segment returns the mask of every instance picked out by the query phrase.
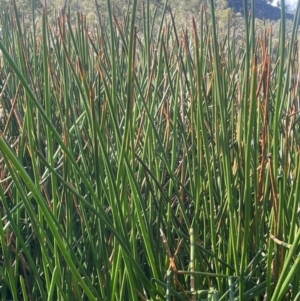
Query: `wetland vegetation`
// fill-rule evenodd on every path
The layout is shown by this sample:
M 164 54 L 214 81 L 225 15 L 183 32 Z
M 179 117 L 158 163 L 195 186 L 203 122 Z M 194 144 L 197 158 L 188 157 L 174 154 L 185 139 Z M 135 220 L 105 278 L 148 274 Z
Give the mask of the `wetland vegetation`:
M 236 36 L 229 18 L 225 31 L 220 32 L 213 0 L 209 7 L 201 6 L 199 14 L 189 20 L 188 30 L 178 26 L 171 5 L 165 2 L 159 14 L 147 1 L 143 4 L 133 0 L 124 12 L 117 16 L 113 4 L 108 0 L 105 12 L 96 7 L 97 24 L 88 22 L 84 14 L 62 7 L 50 23 L 45 9 L 38 27 L 32 8 L 32 25 L 26 23 L 20 14 L 16 2 L 2 14 L 0 19 L 3 37 L 0 41 L 1 58 L 0 73 L 1 130 L 0 141 L 0 300 L 215 300 L 225 301 L 242 300 L 298 300 L 300 293 L 300 220 L 299 211 L 300 184 L 299 83 L 300 79 L 298 33 L 299 3 L 290 34 L 286 33 L 285 11 L 282 11 L 280 29 L 277 35 L 268 24 L 257 30 L 257 21 L 248 14 L 244 16 L 245 32 Z M 142 13 L 137 17 L 137 6 Z

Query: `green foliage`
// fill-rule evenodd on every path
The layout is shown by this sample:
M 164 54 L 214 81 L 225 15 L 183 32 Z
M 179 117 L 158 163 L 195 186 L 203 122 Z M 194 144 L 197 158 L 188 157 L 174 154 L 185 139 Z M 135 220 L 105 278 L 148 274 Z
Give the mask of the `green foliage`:
M 127 7 L 110 5 L 109 0 L 104 14 L 100 3 L 88 19 L 81 13 L 73 14 L 71 9 L 60 7 L 54 19 L 51 5 L 40 19 L 24 20 L 16 2 L 1 17 L 3 39 L 0 43 L 2 54 L 0 69 L 1 134 L 0 139 L 0 255 L 0 300 L 171 300 L 271 300 L 296 300 L 300 292 L 299 228 L 300 158 L 298 85 L 299 63 L 296 20 L 287 35 L 283 11 L 280 35 L 273 35 L 268 25 L 236 16 L 222 1 L 216 2 L 219 10 L 214 10 L 214 0 L 201 7 L 196 19 L 190 18 L 191 27 L 185 31 L 179 14 L 162 4 L 157 10 L 148 1 L 144 6 L 136 0 Z M 241 24 L 249 24 L 245 35 Z

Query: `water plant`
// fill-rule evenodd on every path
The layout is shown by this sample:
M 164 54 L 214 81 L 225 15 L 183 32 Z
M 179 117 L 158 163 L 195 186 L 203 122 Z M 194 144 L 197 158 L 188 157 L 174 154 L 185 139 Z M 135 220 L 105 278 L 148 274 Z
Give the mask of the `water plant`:
M 84 15 L 77 13 L 76 23 L 72 24 L 66 7 L 61 8 L 56 26 L 50 26 L 44 9 L 41 32 L 37 30 L 33 17 L 32 30 L 25 29 L 19 16 L 17 6 L 0 17 L 3 36 L 0 47 L 3 56 L 0 69 L 0 99 L 2 107 L 0 146 L 0 212 L 1 216 L 0 237 L 0 300 L 212 300 L 297 300 L 300 294 L 299 251 L 299 197 L 300 193 L 299 144 L 299 74 L 297 33 L 300 5 L 296 8 L 293 33 L 287 40 L 285 33 L 285 11 L 282 15 L 279 50 L 273 49 L 271 28 L 266 28 L 262 35 L 255 35 L 255 19 L 248 14 L 247 0 L 244 1 L 246 31 L 243 47 L 236 48 L 234 34 L 229 27 L 227 37 L 218 37 L 212 0 L 209 20 L 205 6 L 201 7 L 199 18 L 192 20 L 192 31 L 180 30 L 175 26 L 175 17 L 167 2 L 161 15 L 150 9 L 149 0 L 141 6 L 142 16 L 141 28 L 136 26 L 138 1 L 134 0 L 126 14 L 120 17 L 114 15 L 113 5 L 107 0 L 107 16 L 98 11 L 98 26 L 89 26 Z M 251 1 L 251 11 L 255 11 L 255 1 Z

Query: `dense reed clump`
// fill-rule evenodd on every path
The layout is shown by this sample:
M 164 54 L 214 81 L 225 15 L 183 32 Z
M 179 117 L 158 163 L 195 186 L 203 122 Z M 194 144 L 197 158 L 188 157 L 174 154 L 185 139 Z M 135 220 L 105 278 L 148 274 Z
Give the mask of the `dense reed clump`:
M 245 15 L 246 32 L 243 47 L 236 49 L 236 42 L 229 27 L 227 38 L 218 38 L 212 1 L 211 20 L 206 18 L 205 8 L 201 7 L 200 18 L 192 21 L 192 31 L 177 30 L 172 12 L 167 5 L 160 19 L 149 8 L 149 0 L 143 7 L 142 29 L 135 27 L 137 0 L 122 18 L 115 17 L 108 0 L 108 19 L 98 13 L 98 27 L 89 27 L 83 15 L 77 13 L 76 24 L 71 24 L 69 16 L 62 8 L 56 27 L 48 26 L 46 12 L 42 18 L 42 28 L 40 33 L 33 22 L 32 30 L 24 30 L 16 7 L 2 16 L 1 23 L 3 38 L 0 42 L 2 54 L 0 70 L 1 131 L 0 144 L 0 211 L 1 215 L 0 238 L 0 300 L 223 300 L 297 300 L 300 294 L 299 211 L 300 182 L 299 153 L 299 52 L 297 40 L 298 4 L 292 36 L 287 39 L 283 11 L 279 50 L 273 49 L 271 28 L 267 28 L 262 36 L 255 36 L 255 20 Z

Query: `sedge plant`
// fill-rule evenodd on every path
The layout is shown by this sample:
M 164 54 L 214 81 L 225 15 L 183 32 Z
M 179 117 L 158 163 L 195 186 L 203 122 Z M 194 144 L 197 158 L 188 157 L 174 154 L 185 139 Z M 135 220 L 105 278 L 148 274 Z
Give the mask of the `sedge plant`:
M 0 18 L 3 37 L 0 41 L 1 58 L 0 73 L 1 129 L 0 142 L 0 255 L 0 300 L 262 300 L 297 300 L 300 294 L 299 251 L 300 139 L 298 131 L 299 121 L 299 52 L 297 40 L 300 3 L 296 9 L 293 31 L 289 38 L 285 32 L 285 11 L 282 12 L 279 50 L 274 49 L 272 29 L 267 27 L 261 36 L 256 34 L 253 0 L 250 14 L 245 0 L 245 37 L 238 49 L 233 30 L 229 27 L 226 37 L 219 37 L 213 0 L 208 7 L 201 6 L 199 17 L 192 19 L 190 30 L 182 30 L 176 27 L 176 17 L 167 2 L 161 11 L 151 9 L 149 0 L 142 4 L 134 0 L 123 15 L 116 15 L 113 4 L 108 0 L 106 15 L 96 6 L 97 26 L 88 23 L 84 15 L 78 12 L 74 21 L 71 17 L 72 12 L 64 6 L 58 13 L 57 23 L 51 24 L 45 7 L 40 27 L 33 21 L 31 31 L 26 27 L 15 2 Z

